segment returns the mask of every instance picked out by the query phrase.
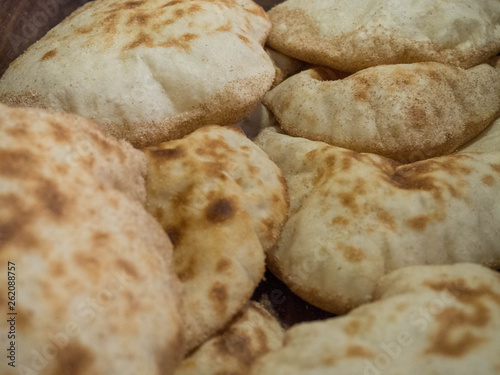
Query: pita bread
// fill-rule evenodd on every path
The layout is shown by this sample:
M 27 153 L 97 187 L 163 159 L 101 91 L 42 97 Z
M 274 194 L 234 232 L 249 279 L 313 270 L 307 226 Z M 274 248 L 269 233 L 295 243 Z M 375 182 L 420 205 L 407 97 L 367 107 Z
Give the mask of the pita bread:
M 245 137 L 239 129 L 207 126 L 180 140 L 168 142 L 144 150 L 148 158 L 147 195 L 147 208 L 158 220 L 174 244 L 174 260 L 176 271 L 184 285 L 184 301 L 188 348 L 192 349 L 227 324 L 232 317 L 245 305 L 264 273 L 264 252 L 274 244 L 280 233 L 288 212 L 288 205 L 286 187 L 280 171 L 258 147 Z
M 251 301 L 245 308 L 224 331 L 206 342 L 192 354 L 184 360 L 180 367 L 175 371 L 175 375 L 218 375 L 222 374 L 241 375 L 246 375 L 250 367 L 258 358 L 267 353 L 281 347 L 284 333 L 278 321 L 256 302 Z
M 487 375 L 498 374 L 500 367 L 498 352 L 500 344 L 500 277 L 498 273 L 475 264 L 459 264 L 451 266 L 419 266 L 404 268 L 384 277 L 376 288 L 377 301 L 358 308 L 346 316 L 308 324 L 301 324 L 291 328 L 286 334 L 283 347 L 260 358 L 249 373 L 255 375 L 315 374 L 365 374 L 369 375 L 386 374 L 449 374 L 464 375 L 476 372 Z
M 434 1 L 366 0 L 288 0 L 268 12 L 273 27 L 267 43 L 273 48 L 285 54 L 310 63 L 326 66 L 343 71 L 353 72 L 377 65 L 432 61 L 467 68 L 480 64 L 500 51 L 500 3 L 495 0 L 470 1 L 466 0 Z
M 85 5 L 52 30 L 12 64 L 0 80 L 0 101 L 15 106 L 27 106 L 48 108 L 63 112 L 72 112 L 96 121 L 104 131 L 116 137 L 126 139 L 138 148 L 181 137 L 204 125 L 214 123 L 225 125 L 235 124 L 247 115 L 271 86 L 275 75 L 272 63 L 262 47 L 271 25 L 264 11 L 250 0 L 125 0 L 96 0 Z
M 2 361 L 0 373 L 7 375 L 22 373 L 53 374 L 171 374 L 183 355 L 183 334 L 178 295 L 181 286 L 174 274 L 172 266 L 172 247 L 161 228 L 143 208 L 145 163 L 144 156 L 128 144 L 103 135 L 93 123 L 73 115 L 63 115 L 35 109 L 11 109 L 0 104 L 0 260 L 3 264 L 14 263 L 16 276 L 16 339 L 17 347 L 15 369 Z M 3 303 L 7 307 L 7 280 L 0 287 Z M 7 332 L 9 324 L 5 318 L 1 325 L 2 332 Z M 8 347 L 6 333 L 1 345 Z
M 263 103 L 273 112 L 281 126 L 288 134 L 320 141 L 361 152 L 375 153 L 402 162 L 410 162 L 448 154 L 478 134 L 500 115 L 500 74 L 489 65 L 485 64 L 466 70 L 437 63 L 417 63 L 374 67 L 364 70 L 346 78 L 335 72 L 322 68 L 307 70 L 290 78 L 266 94 Z
M 461 147 L 459 151 L 468 152 L 500 152 L 500 119 L 497 119 L 484 131 L 472 140 L 462 147 Z
M 298 72 L 302 68 L 306 65 L 305 63 L 283 54 L 268 47 L 265 47 L 265 50 L 271 59 L 275 67 L 276 71 L 275 80 L 274 78 L 273 87 L 275 87 L 283 81 L 290 76 Z
M 268 254 L 268 267 L 297 294 L 307 301 L 330 312 L 340 314 L 372 299 L 375 281 L 390 271 L 409 265 L 471 262 L 496 267 L 500 267 L 500 153 L 460 153 L 404 165 L 373 154 L 362 154 L 322 143 L 280 134 L 267 127 L 257 138 L 256 142 L 282 170 L 287 182 L 290 196 L 290 216 L 276 245 Z

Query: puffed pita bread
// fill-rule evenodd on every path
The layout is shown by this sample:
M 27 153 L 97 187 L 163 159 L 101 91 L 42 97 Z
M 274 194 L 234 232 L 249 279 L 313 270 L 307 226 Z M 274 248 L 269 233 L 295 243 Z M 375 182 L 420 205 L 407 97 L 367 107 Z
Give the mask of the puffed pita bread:
M 36 373 L 41 375 L 66 374 L 171 374 L 184 355 L 182 321 L 179 309 L 180 284 L 174 273 L 172 263 L 172 246 L 161 228 L 143 207 L 146 165 L 144 156 L 130 145 L 101 133 L 95 124 L 73 115 L 58 114 L 36 109 L 12 109 L 0 104 L 0 261 L 7 267 L 8 262 L 15 262 L 16 284 L 16 368 L 10 367 L 5 360 L 0 366 L 1 374 Z M 1 284 L 2 302 L 7 310 L 7 279 Z M 1 324 L 2 332 L 7 332 L 9 325 L 5 318 Z M 7 349 L 9 341 L 6 334 L 2 336 L 2 346 Z
M 264 10 L 250 0 L 124 0 L 97 0 L 88 3 L 57 26 L 13 63 L 0 80 L 0 101 L 15 106 L 28 106 L 48 108 L 63 112 L 71 112 L 95 120 L 105 132 L 129 141 L 137 147 L 156 144 L 162 141 L 181 137 L 206 124 L 228 125 L 237 123 L 251 111 L 272 84 L 275 73 L 272 63 L 262 47 L 271 26 Z
M 376 287 L 377 301 L 358 308 L 345 316 L 315 323 L 301 324 L 291 328 L 286 334 L 284 347 L 260 358 L 250 371 L 251 375 L 326 374 L 399 374 L 403 375 L 426 374 L 449 374 L 464 375 L 474 373 L 489 375 L 498 374 L 500 367 L 498 352 L 500 345 L 500 277 L 498 273 L 475 264 L 459 264 L 451 266 L 417 266 L 400 269 L 384 277 Z
M 268 254 L 268 267 L 297 294 L 308 302 L 333 313 L 343 313 L 372 299 L 375 281 L 388 272 L 409 265 L 467 262 L 479 263 L 493 267 L 500 267 L 500 153 L 460 153 L 404 165 L 373 154 L 362 154 L 322 143 L 288 136 L 267 128 L 257 137 L 256 142 L 281 169 L 286 179 L 290 196 L 290 216 L 276 245 Z
M 435 1 L 420 0 L 414 1 L 385 0 L 288 0 L 267 12 L 273 27 L 267 43 L 274 49 L 298 59 L 344 71 L 353 72 L 377 65 L 433 61 L 468 68 L 480 64 L 500 51 L 500 3 L 496 0 L 471 1 L 467 0 Z
M 176 271 L 184 285 L 184 294 L 187 346 L 192 349 L 225 325 L 247 302 L 264 273 L 264 252 L 276 242 L 288 213 L 288 198 L 285 183 L 280 171 L 262 150 L 244 136 L 240 129 L 208 126 L 196 131 L 183 139 L 164 143 L 144 150 L 148 158 L 147 193 L 147 208 L 158 220 L 174 244 L 174 260 Z
M 324 68 L 311 69 L 293 76 L 266 94 L 263 103 L 273 112 L 281 126 L 288 134 L 303 137 L 362 152 L 374 153 L 403 162 L 410 162 L 448 154 L 478 134 L 500 115 L 500 73 L 486 63 L 467 70 L 436 63 L 417 63 L 373 67 L 344 78 L 341 74 Z
M 175 375 L 219 375 L 223 374 L 240 375 L 246 375 L 251 365 L 261 356 L 282 346 L 284 331 L 277 320 L 258 303 L 251 301 L 226 329 L 220 334 L 207 341 L 192 354 L 182 362 L 175 372 Z
M 500 119 L 497 119 L 484 131 L 472 140 L 459 149 L 459 151 L 468 152 L 500 152 Z

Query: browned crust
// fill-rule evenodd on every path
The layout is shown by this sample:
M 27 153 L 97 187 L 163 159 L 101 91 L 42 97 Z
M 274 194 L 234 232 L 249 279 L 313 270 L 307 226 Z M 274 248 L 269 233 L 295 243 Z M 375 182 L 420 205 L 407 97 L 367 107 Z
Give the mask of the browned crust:
M 500 41 L 490 42 L 481 47 L 471 51 L 464 52 L 457 49 L 445 49 L 439 50 L 432 42 L 421 42 L 401 37 L 380 25 L 378 30 L 381 37 L 371 36 L 372 53 L 362 55 L 353 53 L 356 49 L 356 36 L 360 34 L 372 35 L 374 30 L 362 27 L 351 33 L 331 39 L 322 38 L 313 19 L 300 9 L 289 10 L 284 6 L 279 5 L 268 12 L 273 27 L 268 39 L 267 44 L 278 51 L 300 60 L 337 69 L 342 71 L 355 72 L 373 66 L 403 63 L 426 62 L 433 61 L 465 68 L 469 68 L 484 62 L 490 57 L 500 52 Z M 278 31 L 276 25 L 285 24 L 289 26 L 285 34 Z M 391 56 L 377 53 L 377 49 L 392 52 Z

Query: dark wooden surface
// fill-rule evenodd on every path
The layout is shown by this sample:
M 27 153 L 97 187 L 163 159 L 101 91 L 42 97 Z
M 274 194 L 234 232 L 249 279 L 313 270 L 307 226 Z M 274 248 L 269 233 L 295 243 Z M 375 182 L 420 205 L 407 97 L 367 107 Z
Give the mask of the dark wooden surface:
M 0 76 L 6 70 L 10 62 L 20 55 L 32 44 L 44 35 L 52 28 L 77 8 L 89 0 L 0 0 Z

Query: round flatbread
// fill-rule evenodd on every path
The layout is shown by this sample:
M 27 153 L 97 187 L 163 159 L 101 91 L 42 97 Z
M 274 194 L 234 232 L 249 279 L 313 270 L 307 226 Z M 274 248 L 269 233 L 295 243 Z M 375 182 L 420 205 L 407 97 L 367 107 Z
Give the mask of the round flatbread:
M 2 361 L 0 373 L 8 375 L 21 373 L 54 374 L 171 374 L 184 355 L 182 319 L 179 307 L 181 286 L 172 268 L 172 246 L 161 228 L 143 208 L 145 163 L 144 156 L 128 144 L 102 134 L 95 124 L 73 115 L 63 115 L 35 109 L 12 109 L 0 104 L 0 261 L 15 274 L 13 301 L 10 312 L 15 312 L 14 337 L 7 341 L 7 332 L 12 324 L 3 318 L 1 325 L 4 336 L 1 344 L 7 348 L 11 340 L 16 342 L 15 367 L 9 366 L 7 361 Z M 6 279 L 0 286 L 2 303 L 7 309 L 8 286 Z
M 251 0 L 147 0 L 98 0 L 90 2 L 75 12 L 30 48 L 11 65 L 0 80 L 0 101 L 15 106 L 30 106 L 48 108 L 63 112 L 72 112 L 93 120 L 107 133 L 129 141 L 137 148 L 184 136 L 201 126 L 209 124 L 229 125 L 237 123 L 251 111 L 272 84 L 275 73 L 273 65 L 262 47 L 271 26 L 264 11 Z
M 257 138 L 256 142 L 282 170 L 287 182 L 290 196 L 290 216 L 277 243 L 268 254 L 268 267 L 297 294 L 307 301 L 330 312 L 341 314 L 372 299 L 375 281 L 390 271 L 410 265 L 467 262 L 480 263 L 494 268 L 500 265 L 500 153 L 467 153 L 463 152 L 404 165 L 373 154 L 362 154 L 322 143 L 280 134 L 267 127 Z
M 249 140 L 239 129 L 208 126 L 196 131 L 183 139 L 164 143 L 144 150 L 148 160 L 147 191 L 147 208 L 158 220 L 174 244 L 174 259 L 176 271 L 184 285 L 184 301 L 188 348 L 192 349 L 226 325 L 230 320 L 247 302 L 264 273 L 264 252 L 273 246 L 277 239 L 288 213 L 288 200 L 286 188 L 281 172 L 262 150 Z

